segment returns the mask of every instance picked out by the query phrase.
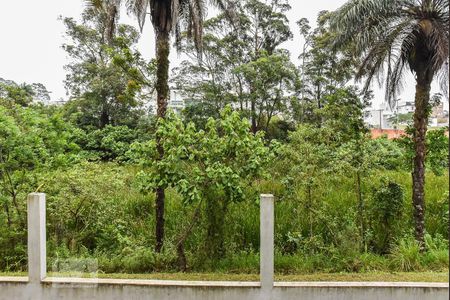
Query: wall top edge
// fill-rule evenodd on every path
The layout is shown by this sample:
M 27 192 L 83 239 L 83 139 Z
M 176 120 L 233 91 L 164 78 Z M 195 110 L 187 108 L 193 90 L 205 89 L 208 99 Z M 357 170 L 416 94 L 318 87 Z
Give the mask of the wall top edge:
M 97 278 L 47 277 L 41 282 L 45 284 L 86 284 L 90 285 L 94 284 L 109 285 L 130 285 L 153 286 L 166 286 L 189 287 L 212 287 L 253 288 L 257 288 L 261 287 L 260 282 L 223 281 L 184 281 L 162 280 L 126 279 L 109 279 Z M 274 282 L 274 288 L 295 288 L 299 287 L 314 288 L 363 288 L 365 287 L 372 288 L 449 288 L 449 283 L 421 282 Z M 12 276 L 8 277 L 0 277 L 0 283 L 28 283 L 28 277 L 19 277 Z

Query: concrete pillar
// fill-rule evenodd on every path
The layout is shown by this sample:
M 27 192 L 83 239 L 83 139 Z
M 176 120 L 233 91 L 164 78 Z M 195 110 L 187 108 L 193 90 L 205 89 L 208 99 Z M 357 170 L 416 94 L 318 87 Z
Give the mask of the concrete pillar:
M 264 289 L 272 289 L 274 280 L 274 196 L 269 194 L 262 194 L 260 197 L 260 277 L 261 287 Z
M 29 282 L 39 282 L 46 277 L 46 202 L 44 193 L 32 193 L 28 195 L 27 203 L 28 245 L 28 274 Z

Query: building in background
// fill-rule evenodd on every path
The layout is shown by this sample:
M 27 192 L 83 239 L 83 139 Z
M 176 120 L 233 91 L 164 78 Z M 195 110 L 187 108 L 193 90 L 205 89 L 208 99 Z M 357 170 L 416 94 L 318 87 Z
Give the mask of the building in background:
M 410 101 L 402 101 L 398 99 L 394 108 L 392 110 L 387 103 L 383 103 L 378 109 L 372 107 L 365 110 L 364 115 L 364 121 L 369 128 L 382 129 L 396 129 L 405 128 L 408 124 L 412 124 L 415 107 L 414 102 Z M 449 112 L 445 108 L 444 103 L 440 103 L 434 107 L 429 118 L 429 127 L 443 127 L 448 126 L 449 118 Z
M 171 89 L 170 92 L 170 98 L 168 104 L 168 109 L 173 111 L 175 114 L 180 115 L 183 110 L 186 106 L 185 102 L 179 90 L 175 89 Z
M 432 112 L 430 116 L 430 125 L 434 127 L 443 127 L 448 126 L 449 122 L 449 111 L 444 109 L 444 103 L 442 102 L 437 105 L 433 107 Z
M 179 90 L 171 87 L 170 90 L 169 99 L 167 105 L 167 110 L 169 111 L 173 111 L 175 114 L 180 115 L 183 110 L 186 106 L 186 102 L 185 102 L 184 98 Z M 148 113 L 152 115 L 156 115 L 157 109 L 157 94 L 155 90 L 152 95 L 150 100 L 145 103 L 144 102 L 144 107 L 148 112 Z
M 382 103 L 378 109 L 373 108 L 369 108 L 365 110 L 364 115 L 364 120 L 366 124 L 369 128 L 375 128 L 382 129 L 393 128 L 392 119 L 394 114 L 390 107 L 388 103 Z
M 395 109 L 397 114 L 406 114 L 413 113 L 415 109 L 415 105 L 414 102 L 409 101 L 399 102 L 401 101 L 397 102 L 396 109 Z

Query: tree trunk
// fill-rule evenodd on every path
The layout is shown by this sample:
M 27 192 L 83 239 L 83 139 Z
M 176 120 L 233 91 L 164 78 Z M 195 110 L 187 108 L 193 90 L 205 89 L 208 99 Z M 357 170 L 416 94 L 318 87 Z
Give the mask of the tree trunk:
M 425 194 L 424 190 L 425 182 L 425 166 L 426 146 L 425 142 L 428 122 L 429 105 L 431 82 L 426 75 L 417 74 L 414 120 L 414 133 L 413 137 L 415 152 L 415 156 L 413 162 L 413 173 L 412 171 L 413 188 L 412 199 L 414 212 L 415 232 L 415 238 L 419 245 L 421 252 L 425 251 L 425 242 L 424 238 L 425 224 Z
M 115 5 L 109 5 L 107 9 L 107 16 L 104 33 L 107 45 L 112 45 L 113 40 L 115 35 L 116 27 L 116 21 L 118 14 L 118 7 Z
M 257 127 L 256 116 L 256 100 L 252 98 L 251 101 L 251 130 L 253 134 L 256 134 L 258 129 Z M 251 97 L 253 97 L 252 95 Z
M 5 198 L 4 207 L 7 218 L 7 222 L 8 228 L 11 228 L 12 223 L 10 213 L 8 204 Z
M 170 40 L 169 33 L 165 32 L 156 32 L 156 47 L 157 69 L 157 81 L 156 85 L 157 97 L 157 119 L 166 118 L 167 103 L 169 95 L 168 76 L 169 78 L 169 64 Z M 164 216 L 165 192 L 164 188 L 158 187 L 156 190 L 156 225 L 155 230 L 156 242 L 155 251 L 159 253 L 163 247 L 164 241 L 164 225 L 165 221 Z M 158 154 L 161 161 L 164 155 L 164 150 L 161 144 L 161 138 L 158 134 L 156 138 Z
M 313 210 L 312 197 L 312 188 L 310 184 L 308 184 L 307 189 L 307 198 L 308 196 L 307 203 L 308 211 L 309 227 L 310 225 L 309 231 L 310 237 L 312 240 L 313 234 L 313 215 L 312 208 Z
M 365 237 L 365 232 L 364 211 L 364 201 L 362 196 L 361 181 L 361 175 L 359 171 L 357 171 L 356 174 L 356 190 L 358 202 L 358 208 L 360 232 L 361 242 L 360 249 L 363 250 L 366 248 L 365 245 L 366 238 Z
M 21 222 L 25 223 L 25 218 L 23 218 L 22 211 L 19 206 L 18 202 L 17 201 L 17 194 L 15 191 L 11 193 L 12 201 L 16 210 L 18 216 L 20 221 L 23 221 Z
M 202 203 L 200 202 L 195 210 L 192 218 L 191 221 L 186 228 L 179 238 L 176 246 L 177 250 L 179 267 L 181 272 L 183 272 L 187 271 L 187 259 L 186 257 L 184 248 L 185 242 L 191 233 L 195 225 L 198 221 L 200 216 L 201 206 Z
M 448 150 L 448 174 L 450 174 L 450 141 L 449 139 Z M 448 240 L 450 240 L 450 218 L 448 218 Z M 447 62 L 448 74 L 450 74 L 450 65 L 449 60 L 450 62 L 450 56 L 449 59 Z M 450 196 L 448 196 L 447 202 L 450 208 Z M 449 118 L 448 130 L 450 133 L 450 115 Z M 449 98 L 447 93 L 447 100 L 450 108 L 450 103 Z M 449 42 L 449 49 L 450 47 L 450 40 Z M 449 31 L 450 29 L 450 24 L 449 26 Z M 449 184 L 450 186 L 450 183 Z
M 100 118 L 100 125 L 99 123 L 100 128 L 104 128 L 106 125 L 110 124 L 110 118 L 106 107 L 103 105 Z
M 210 193 L 207 200 L 206 205 L 206 209 L 207 229 L 205 242 L 206 250 L 205 248 L 207 257 L 214 259 L 219 259 L 225 257 L 224 238 L 224 226 L 226 210 L 227 204 L 218 199 L 215 193 Z

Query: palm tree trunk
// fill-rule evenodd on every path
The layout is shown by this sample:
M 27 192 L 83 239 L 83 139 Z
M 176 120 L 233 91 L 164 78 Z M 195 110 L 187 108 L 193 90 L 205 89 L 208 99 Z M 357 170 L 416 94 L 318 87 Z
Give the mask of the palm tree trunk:
M 167 103 L 169 95 L 168 77 L 169 75 L 169 64 L 170 40 L 169 33 L 165 32 L 156 32 L 156 47 L 157 69 L 157 82 L 156 86 L 157 96 L 157 118 L 166 118 Z M 155 205 L 156 213 L 156 224 L 155 231 L 156 242 L 155 251 L 160 253 L 164 243 L 164 225 L 165 221 L 164 217 L 165 195 L 165 189 L 159 186 L 156 190 L 156 201 Z M 164 150 L 161 144 L 161 137 L 157 135 L 156 138 L 158 152 L 160 161 L 164 155 Z
M 417 74 L 414 121 L 414 133 L 413 138 L 414 142 L 415 154 L 413 165 L 412 180 L 413 178 L 413 188 L 412 199 L 414 211 L 415 233 L 415 238 L 419 245 L 421 252 L 425 251 L 425 242 L 424 238 L 425 226 L 425 190 L 424 192 L 425 180 L 426 136 L 428 121 L 428 106 L 430 97 L 431 81 L 426 78 L 429 76 Z
M 107 44 L 110 45 L 112 44 L 114 38 L 116 25 L 116 20 L 118 16 L 118 7 L 115 5 L 109 5 L 106 12 L 107 16 L 104 33 Z

